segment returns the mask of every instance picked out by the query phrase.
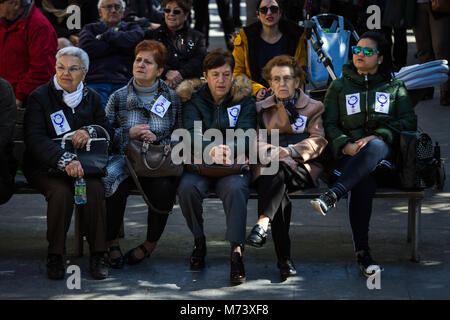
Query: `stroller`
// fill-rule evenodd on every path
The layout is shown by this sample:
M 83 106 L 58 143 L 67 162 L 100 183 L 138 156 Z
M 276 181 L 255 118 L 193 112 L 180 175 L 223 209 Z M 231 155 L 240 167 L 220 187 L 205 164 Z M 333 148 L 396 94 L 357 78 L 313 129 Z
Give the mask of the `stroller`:
M 348 20 L 341 16 L 333 14 L 326 13 L 315 16 L 299 23 L 306 29 L 307 47 L 307 55 L 308 67 L 307 74 L 308 86 L 305 91 L 314 99 L 322 101 L 327 89 L 329 83 L 342 75 L 342 66 L 348 62 L 350 45 L 358 42 L 359 37 L 353 26 Z
M 359 37 L 351 23 L 343 17 L 333 14 L 326 13 L 315 16 L 300 23 L 306 29 L 308 44 L 307 50 L 308 62 L 307 78 L 309 86 L 305 91 L 314 99 L 322 101 L 326 93 L 327 87 L 332 80 L 342 77 L 342 66 L 350 59 L 349 49 L 351 45 L 355 44 L 359 41 Z M 449 72 L 448 61 L 444 60 L 437 60 L 426 63 L 403 67 L 398 73 L 394 73 L 393 77 L 403 80 L 412 100 L 414 106 L 420 101 L 424 91 L 420 89 L 434 86 L 447 81 Z

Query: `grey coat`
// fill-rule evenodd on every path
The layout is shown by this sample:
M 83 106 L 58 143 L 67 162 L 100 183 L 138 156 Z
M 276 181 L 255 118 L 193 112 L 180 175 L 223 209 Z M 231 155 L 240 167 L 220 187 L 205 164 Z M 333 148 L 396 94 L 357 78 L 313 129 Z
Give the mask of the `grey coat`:
M 103 179 L 106 197 L 112 196 L 120 184 L 129 176 L 123 156 L 123 151 L 129 140 L 129 129 L 134 126 L 141 124 L 149 124 L 151 131 L 159 138 L 181 127 L 181 106 L 178 97 L 174 91 L 168 87 L 164 81 L 158 79 L 160 94 L 172 103 L 163 118 L 162 118 L 149 111 L 139 99 L 135 91 L 132 78 L 126 86 L 116 91 L 110 97 L 106 109 L 106 115 L 115 132 L 112 144 L 112 152 L 107 169 L 107 175 Z M 171 140 L 167 138 L 160 142 L 165 143 Z

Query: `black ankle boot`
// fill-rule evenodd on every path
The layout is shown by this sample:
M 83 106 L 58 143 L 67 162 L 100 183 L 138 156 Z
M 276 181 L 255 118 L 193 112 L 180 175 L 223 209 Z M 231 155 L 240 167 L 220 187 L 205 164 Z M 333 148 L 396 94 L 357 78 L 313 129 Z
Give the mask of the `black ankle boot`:
M 190 266 L 191 270 L 200 270 L 204 268 L 205 266 L 205 258 L 207 250 L 206 247 L 206 241 L 205 237 L 195 238 L 195 243 L 193 251 L 191 255 L 190 262 Z

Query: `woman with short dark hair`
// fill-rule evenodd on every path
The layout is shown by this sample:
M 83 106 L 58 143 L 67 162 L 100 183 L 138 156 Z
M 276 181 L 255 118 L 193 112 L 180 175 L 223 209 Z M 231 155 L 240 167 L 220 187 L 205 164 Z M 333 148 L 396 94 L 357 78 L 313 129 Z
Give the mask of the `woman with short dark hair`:
M 207 55 L 203 62 L 204 76 L 206 80 L 205 84 L 195 85 L 202 82 L 185 81 L 178 87 L 177 92 L 183 102 L 183 126 L 191 133 L 193 150 L 197 150 L 194 144 L 200 133 L 202 142 L 202 154 L 208 140 L 203 141 L 203 135 L 207 129 L 216 129 L 222 131 L 222 136 L 226 138 L 226 130 L 247 129 L 254 128 L 256 121 L 254 99 L 250 96 L 251 86 L 249 79 L 241 76 L 232 79 L 234 60 L 230 52 L 224 49 L 216 49 Z M 202 205 L 203 199 L 207 197 L 209 190 L 214 190 L 223 202 L 227 223 L 226 240 L 230 242 L 231 248 L 231 264 L 230 279 L 233 284 L 242 283 L 245 279 L 245 271 L 242 258 L 245 239 L 247 204 L 251 174 L 233 174 L 222 177 L 210 177 L 184 171 L 178 190 L 180 207 L 189 227 L 193 234 L 195 244 L 190 260 L 190 267 L 194 270 L 199 270 L 205 268 L 206 242 L 203 226 L 203 210 Z M 234 161 L 231 157 L 231 148 L 236 149 L 236 145 L 222 141 L 210 150 L 210 155 L 216 164 L 228 164 Z M 196 130 L 195 123 L 203 124 L 200 132 Z M 245 155 L 248 155 L 249 146 L 246 142 Z M 243 156 L 234 152 L 235 157 Z M 231 112 L 236 109 L 236 113 Z
M 112 144 L 114 151 L 107 168 L 107 175 L 104 180 L 106 194 L 107 216 L 107 243 L 110 265 L 114 268 L 122 268 L 125 262 L 131 265 L 139 263 L 150 256 L 162 234 L 166 225 L 168 217 L 174 205 L 178 181 L 178 177 L 139 177 L 139 181 L 151 204 L 158 212 L 148 208 L 147 238 L 142 244 L 122 255 L 117 238 L 123 219 L 128 195 L 134 184 L 129 175 L 122 155 L 129 139 L 137 139 L 152 142 L 167 135 L 180 126 L 181 122 L 181 117 L 179 101 L 176 95 L 160 77 L 163 71 L 168 58 L 166 49 L 162 43 L 151 40 L 144 40 L 138 44 L 135 50 L 135 58 L 133 66 L 133 78 L 129 81 L 128 85 L 117 91 L 110 97 L 106 109 L 106 114 L 110 122 L 115 129 L 115 138 Z M 161 96 L 169 101 L 164 106 L 164 113 L 158 112 L 156 108 L 152 108 Z M 169 143 L 170 136 L 160 140 L 161 144 Z
M 368 240 L 369 224 L 372 211 L 372 203 L 378 182 L 384 182 L 381 173 L 377 168 L 392 160 L 400 130 L 417 130 L 417 118 L 407 91 L 402 81 L 391 77 L 392 67 L 390 63 L 390 51 L 385 38 L 381 33 L 370 31 L 363 34 L 356 45 L 352 47 L 353 58 L 351 63 L 344 65 L 342 78 L 333 81 L 328 89 L 324 99 L 325 111 L 323 118 L 326 135 L 332 156 L 336 163 L 334 167 L 335 178 L 328 191 L 311 201 L 315 209 L 324 216 L 349 192 L 349 217 L 353 235 L 354 246 L 357 262 L 362 273 L 368 277 L 382 268 L 371 256 Z

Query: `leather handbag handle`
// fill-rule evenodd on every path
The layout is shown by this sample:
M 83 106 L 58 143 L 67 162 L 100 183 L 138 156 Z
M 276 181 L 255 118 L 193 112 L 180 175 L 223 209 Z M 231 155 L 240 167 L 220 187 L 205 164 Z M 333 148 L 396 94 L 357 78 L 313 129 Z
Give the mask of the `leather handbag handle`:
M 159 169 L 164 163 L 169 153 L 170 149 L 171 148 L 166 145 L 164 147 L 164 153 L 162 158 L 159 164 L 154 168 L 150 167 L 146 159 L 146 155 L 148 151 L 148 147 L 149 145 L 148 143 L 144 141 L 142 146 L 141 153 L 141 159 L 144 164 L 148 170 L 153 171 L 155 171 Z

